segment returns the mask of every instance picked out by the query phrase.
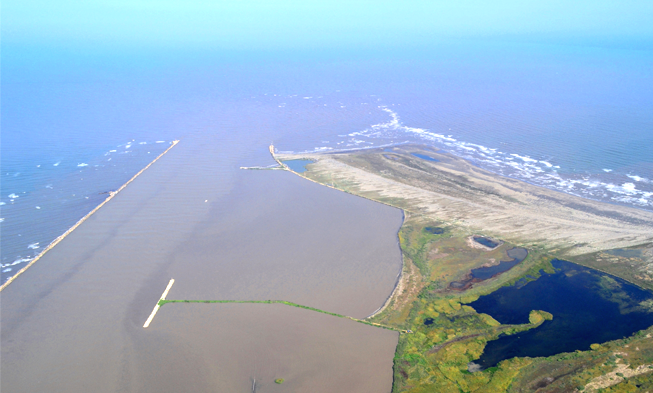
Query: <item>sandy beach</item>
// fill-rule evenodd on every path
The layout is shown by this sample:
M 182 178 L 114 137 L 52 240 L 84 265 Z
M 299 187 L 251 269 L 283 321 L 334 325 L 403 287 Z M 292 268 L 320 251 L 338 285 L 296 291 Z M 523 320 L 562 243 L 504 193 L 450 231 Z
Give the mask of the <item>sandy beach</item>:
M 475 166 L 462 158 L 416 145 L 404 145 L 389 152 L 379 149 L 333 154 L 320 154 L 276 155 L 281 160 L 304 158 L 316 161 L 304 175 L 314 180 L 374 200 L 385 201 L 413 213 L 427 216 L 465 228 L 470 232 L 492 236 L 518 244 L 538 243 L 547 247 L 550 251 L 563 250 L 565 255 L 578 255 L 596 251 L 640 245 L 653 241 L 653 213 L 628 207 L 597 202 L 496 175 Z M 426 154 L 440 161 L 432 162 L 415 157 L 411 153 Z

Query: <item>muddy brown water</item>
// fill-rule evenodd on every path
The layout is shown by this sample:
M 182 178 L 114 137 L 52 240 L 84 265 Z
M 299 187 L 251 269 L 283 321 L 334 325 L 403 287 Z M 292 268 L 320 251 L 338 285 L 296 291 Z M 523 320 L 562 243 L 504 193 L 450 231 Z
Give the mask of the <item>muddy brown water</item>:
M 270 378 L 285 378 L 284 391 L 391 391 L 392 360 L 397 340 L 397 333 L 314 312 L 278 305 L 169 304 L 163 307 L 148 329 L 141 328 L 170 278 L 176 278 L 168 299 L 281 299 L 356 317 L 365 317 L 381 306 L 393 288 L 402 263 L 396 236 L 403 217 L 399 210 L 316 185 L 285 171 L 240 171 L 234 168 L 244 164 L 267 164 L 266 146 L 260 143 L 233 152 L 219 144 L 204 144 L 199 137 L 183 141 L 2 292 L 1 389 L 8 392 L 31 391 L 215 391 L 252 392 L 252 378 L 259 380 L 257 391 L 280 391 Z

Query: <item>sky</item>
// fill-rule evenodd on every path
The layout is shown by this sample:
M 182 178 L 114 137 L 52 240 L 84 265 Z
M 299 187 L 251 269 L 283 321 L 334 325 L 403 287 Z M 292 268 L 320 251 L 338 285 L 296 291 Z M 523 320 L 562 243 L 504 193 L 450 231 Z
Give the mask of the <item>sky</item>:
M 2 44 L 5 49 L 19 46 L 130 48 L 206 48 L 246 50 L 257 50 L 418 46 L 449 39 L 493 39 L 570 42 L 595 44 L 634 43 L 649 50 L 653 41 L 653 0 L 550 0 L 542 1 L 516 0 L 406 1 L 368 0 L 334 0 L 324 1 L 268 0 L 262 1 L 228 0 L 197 1 L 145 0 L 4 0 L 2 6 Z

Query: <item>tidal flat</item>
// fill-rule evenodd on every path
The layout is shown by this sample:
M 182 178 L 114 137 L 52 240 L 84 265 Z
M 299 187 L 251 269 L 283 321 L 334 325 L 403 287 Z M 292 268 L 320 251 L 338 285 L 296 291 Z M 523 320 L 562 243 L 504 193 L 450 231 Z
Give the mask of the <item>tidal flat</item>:
M 650 388 L 653 369 L 653 327 L 648 327 L 653 271 L 653 215 L 649 212 L 591 201 L 488 173 L 459 158 L 426 146 L 402 145 L 390 148 L 314 154 L 276 155 L 279 160 L 298 159 L 313 160 L 300 175 L 323 185 L 401 208 L 406 212 L 406 218 L 399 235 L 404 259 L 403 277 L 388 304 L 372 321 L 405 329 L 411 333 L 400 335 L 394 362 L 393 392 L 549 392 L 609 389 L 605 391 L 637 391 Z M 640 296 L 630 299 L 620 297 L 620 289 L 609 285 L 599 288 L 602 296 L 627 307 L 616 306 L 619 314 L 640 313 L 643 322 L 621 330 L 594 337 L 598 340 L 614 340 L 589 344 L 588 337 L 574 344 L 578 349 L 570 353 L 563 348 L 547 354 L 516 353 L 517 358 L 499 352 L 498 365 L 484 369 L 475 362 L 493 345 L 509 338 L 537 334 L 543 326 L 554 326 L 558 309 L 538 309 L 538 304 L 524 305 L 518 320 L 506 320 L 474 309 L 475 301 L 504 287 L 520 287 L 560 273 L 552 262 L 557 258 L 584 264 L 570 271 L 591 271 L 598 276 L 610 277 L 592 267 L 625 279 L 624 288 L 639 286 Z M 509 260 L 516 262 L 508 270 L 500 269 L 494 274 L 476 278 L 473 273 L 499 266 Z M 476 238 L 500 240 L 491 247 L 477 243 Z M 564 329 L 557 329 L 558 338 L 574 341 Z M 439 161 L 422 160 L 417 154 L 427 155 Z M 451 286 L 456 282 L 468 283 L 459 287 Z M 597 322 L 595 329 L 604 328 Z

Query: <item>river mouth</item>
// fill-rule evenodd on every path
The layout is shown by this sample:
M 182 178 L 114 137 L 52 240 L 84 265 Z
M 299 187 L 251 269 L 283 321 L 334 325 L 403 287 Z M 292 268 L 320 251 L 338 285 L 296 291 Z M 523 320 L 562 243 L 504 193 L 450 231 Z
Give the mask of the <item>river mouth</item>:
M 545 357 L 565 352 L 590 349 L 590 345 L 622 338 L 653 325 L 653 294 L 616 277 L 566 261 L 552 260 L 552 264 L 556 271 L 552 274 L 544 273 L 537 280 L 502 288 L 469 304 L 478 312 L 488 314 L 503 324 L 527 324 L 530 310 L 543 310 L 553 314 L 553 320 L 545 322 L 538 328 L 488 342 L 481 357 L 475 363 L 483 369 L 495 366 L 503 360 L 515 357 Z

